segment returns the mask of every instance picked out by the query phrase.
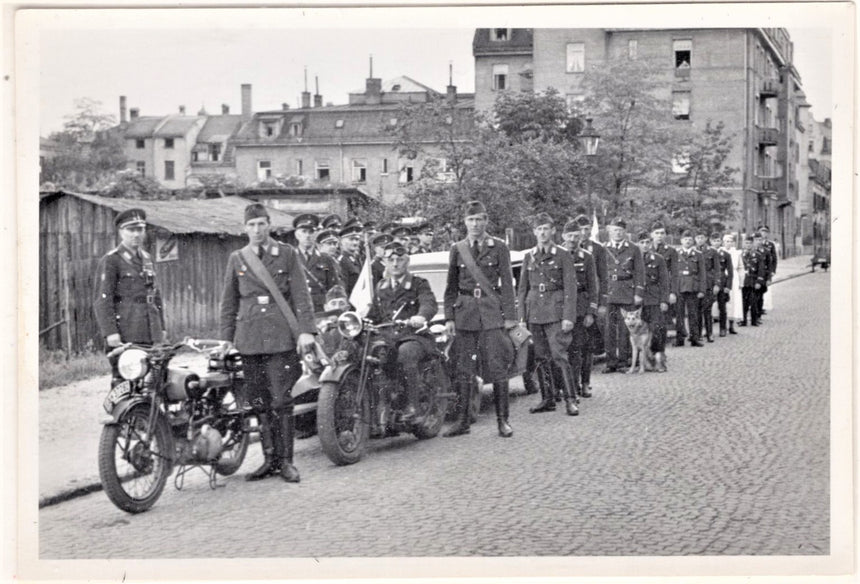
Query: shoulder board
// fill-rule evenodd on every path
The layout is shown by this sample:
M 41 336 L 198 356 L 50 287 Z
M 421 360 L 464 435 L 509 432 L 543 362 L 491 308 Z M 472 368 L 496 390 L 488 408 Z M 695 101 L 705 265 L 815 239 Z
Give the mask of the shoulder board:
M 108 251 L 106 255 L 115 255 L 119 253 L 121 248 L 122 247 L 118 246 L 112 249 L 113 250 Z
M 579 257 L 584 258 L 584 257 L 592 255 L 590 251 L 586 249 L 582 248 L 581 247 L 578 251 L 578 253 Z
M 488 236 L 485 241 L 486 241 L 486 245 L 487 247 L 491 247 L 495 246 L 496 242 L 496 238 L 492 236 Z
M 149 253 L 142 249 L 140 249 L 139 252 L 142 258 L 145 259 L 150 259 L 150 257 L 151 257 Z
M 557 253 L 557 246 L 555 245 L 553 245 L 550 250 L 550 252 L 552 255 L 556 255 Z

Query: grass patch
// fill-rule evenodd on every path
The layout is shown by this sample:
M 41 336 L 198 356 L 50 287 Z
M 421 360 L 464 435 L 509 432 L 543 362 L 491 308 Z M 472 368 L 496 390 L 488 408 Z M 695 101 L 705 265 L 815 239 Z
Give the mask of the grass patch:
M 110 374 L 110 366 L 104 353 L 91 350 L 72 356 L 67 360 L 64 351 L 52 351 L 40 346 L 39 357 L 39 377 L 38 386 L 40 390 L 66 385 L 73 382 L 97 376 Z

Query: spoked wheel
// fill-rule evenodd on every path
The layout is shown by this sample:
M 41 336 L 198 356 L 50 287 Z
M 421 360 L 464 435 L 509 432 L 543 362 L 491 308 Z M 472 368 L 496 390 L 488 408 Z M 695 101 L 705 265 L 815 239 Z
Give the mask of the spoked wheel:
M 229 476 L 238 471 L 242 464 L 246 455 L 249 441 L 249 436 L 245 426 L 245 418 L 242 414 L 239 401 L 231 389 L 225 393 L 221 401 L 222 413 L 228 414 L 214 427 L 221 433 L 223 449 L 220 457 L 214 466 L 217 473 L 223 476 Z
M 439 361 L 436 360 L 424 367 L 422 374 L 422 388 L 419 395 L 419 402 L 416 407 L 418 417 L 423 421 L 414 427 L 413 434 L 420 439 L 429 439 L 437 436 L 443 424 L 448 405 L 448 397 L 439 397 L 438 394 L 450 392 L 450 383 Z
M 101 434 L 99 450 L 99 473 L 102 484 L 109 499 L 119 508 L 130 513 L 139 513 L 147 510 L 153 506 L 161 494 L 172 468 L 169 430 L 163 417 L 157 416 L 153 428 L 148 428 L 149 418 L 149 405 L 134 407 L 124 414 L 119 423 L 105 426 Z
M 360 373 L 357 368 L 346 373 L 339 382 L 325 382 L 321 385 L 317 411 L 317 428 L 323 451 L 336 465 L 348 465 L 359 461 L 363 455 L 369 435 L 370 405 L 368 391 L 366 390 L 359 402 L 358 394 Z

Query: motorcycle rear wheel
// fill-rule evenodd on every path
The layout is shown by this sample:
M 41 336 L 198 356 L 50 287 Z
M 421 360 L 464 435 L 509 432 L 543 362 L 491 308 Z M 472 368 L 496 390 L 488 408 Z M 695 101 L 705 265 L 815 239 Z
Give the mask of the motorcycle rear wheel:
M 422 440 L 436 437 L 443 426 L 448 406 L 448 397 L 439 397 L 438 393 L 446 393 L 450 391 L 450 383 L 447 378 L 442 376 L 447 375 L 438 361 L 433 361 L 424 372 L 422 381 L 423 386 L 417 407 L 419 414 L 423 416 L 422 422 L 414 427 L 413 433 L 417 438 Z
M 113 504 L 124 511 L 134 514 L 146 511 L 152 507 L 160 496 L 172 469 L 170 446 L 172 442 L 166 422 L 162 416 L 158 415 L 152 433 L 148 432 L 149 405 L 130 408 L 117 423 L 105 426 L 102 431 L 99 448 L 99 475 L 106 494 Z
M 364 392 L 360 403 L 357 402 L 360 374 L 358 368 L 346 373 L 339 382 L 325 382 L 321 385 L 317 410 L 317 429 L 323 450 L 330 460 L 338 465 L 347 465 L 357 463 L 363 456 L 369 436 L 369 423 L 371 414 L 368 391 Z
M 238 471 L 244 461 L 249 443 L 249 435 L 245 428 L 245 421 L 241 418 L 237 417 L 230 420 L 222 427 L 217 427 L 222 436 L 227 447 L 222 450 L 221 455 L 214 466 L 217 473 L 223 476 L 229 476 Z M 240 407 L 240 403 L 233 391 L 228 391 L 224 396 L 221 404 L 224 411 L 237 411 Z

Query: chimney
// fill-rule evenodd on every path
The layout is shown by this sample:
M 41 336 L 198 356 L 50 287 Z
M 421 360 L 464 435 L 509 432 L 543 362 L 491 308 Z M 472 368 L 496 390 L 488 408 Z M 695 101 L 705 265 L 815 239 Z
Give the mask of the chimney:
M 310 108 L 310 97 L 311 95 L 307 87 L 307 69 L 305 66 L 304 73 L 304 90 L 301 94 L 301 108 Z
M 365 103 L 368 105 L 376 105 L 381 103 L 381 79 L 373 77 L 373 60 L 371 54 L 370 59 L 370 77 L 366 79 Z
M 446 89 L 446 98 L 448 102 L 452 104 L 456 103 L 456 92 L 457 88 L 453 84 L 453 80 L 452 63 L 449 62 L 449 83 Z
M 127 100 L 126 96 L 120 96 L 119 106 L 120 108 L 120 123 L 124 124 L 128 121 L 127 118 Z
M 180 105 L 179 108 L 179 114 L 181 115 L 185 115 L 186 111 L 185 107 L 184 105 Z
M 228 115 L 229 113 L 229 109 L 230 109 L 228 104 L 222 104 L 221 108 L 222 112 L 222 115 Z
M 130 108 L 129 112 L 130 116 L 130 120 L 134 120 L 138 118 L 140 112 L 139 108 Z
M 285 110 L 283 111 L 289 110 L 289 104 L 286 102 L 284 102 L 280 105 L 282 105 L 282 110 Z
M 319 87 L 318 76 L 315 76 L 316 93 L 314 95 L 314 107 L 322 107 L 322 96 L 319 92 Z
M 252 116 L 252 93 L 251 95 L 252 88 L 251 84 L 241 84 L 242 119 L 249 120 Z

